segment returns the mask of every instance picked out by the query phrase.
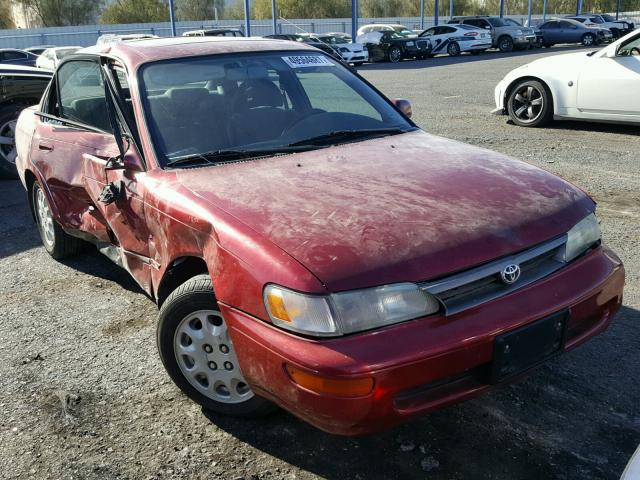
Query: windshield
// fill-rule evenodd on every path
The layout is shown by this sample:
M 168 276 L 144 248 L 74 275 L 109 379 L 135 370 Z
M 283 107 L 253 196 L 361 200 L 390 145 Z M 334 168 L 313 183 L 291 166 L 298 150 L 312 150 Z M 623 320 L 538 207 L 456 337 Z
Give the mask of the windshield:
M 488 18 L 489 23 L 494 27 L 499 27 L 508 26 L 506 23 L 499 18 Z
M 601 15 L 601 17 L 605 20 L 603 21 L 610 22 L 616 22 L 617 20 L 613 16 L 606 14 Z
M 411 31 L 405 27 L 399 26 L 398 27 L 394 27 L 394 29 L 395 33 L 396 33 L 402 37 L 409 37 L 416 36 L 415 32 Z
M 506 25 L 517 26 L 522 26 L 520 23 L 513 19 L 509 18 L 504 18 L 503 21 Z
M 319 40 L 326 43 L 335 44 L 345 44 L 350 43 L 350 39 L 346 38 L 347 37 L 335 36 L 322 36 L 324 37 L 319 37 Z
M 69 55 L 74 53 L 80 49 L 78 48 L 71 48 L 67 49 L 60 49 L 56 50 L 56 55 L 58 59 L 62 59 Z
M 215 157 L 214 152 L 227 159 L 229 152 L 262 152 L 266 155 L 289 152 L 294 145 L 298 152 L 303 145 L 312 148 L 368 138 L 363 133 L 370 132 L 372 136 L 397 133 L 415 128 L 382 97 L 350 71 L 326 55 L 306 51 L 302 52 L 236 54 L 186 58 L 151 63 L 141 68 L 139 84 L 146 118 L 159 160 L 163 166 L 192 156 Z

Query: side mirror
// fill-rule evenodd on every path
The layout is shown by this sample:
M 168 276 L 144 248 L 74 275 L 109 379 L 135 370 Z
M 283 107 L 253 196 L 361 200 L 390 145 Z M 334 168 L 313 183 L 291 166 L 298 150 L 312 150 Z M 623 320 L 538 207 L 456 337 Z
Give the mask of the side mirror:
M 409 100 L 403 99 L 398 99 L 400 98 L 396 99 L 393 99 L 392 102 L 398 110 L 402 113 L 408 118 L 412 118 L 412 106 Z
M 135 147 L 128 147 L 123 156 L 118 156 L 109 158 L 105 166 L 105 170 L 125 170 L 135 172 L 140 172 L 145 171 L 144 165 Z

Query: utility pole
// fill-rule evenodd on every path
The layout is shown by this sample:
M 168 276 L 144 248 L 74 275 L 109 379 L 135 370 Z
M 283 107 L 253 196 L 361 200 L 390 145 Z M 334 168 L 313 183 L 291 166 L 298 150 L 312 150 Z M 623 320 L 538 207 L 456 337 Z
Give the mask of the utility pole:
M 174 2 L 173 0 L 169 0 L 169 7 L 170 19 L 172 35 L 174 38 L 177 34 L 176 33 L 176 29 L 174 11 Z
M 358 0 L 352 0 L 352 42 L 356 41 L 357 32 L 358 28 L 358 13 L 359 15 L 358 8 Z
M 247 37 L 251 37 L 250 24 L 250 9 L 249 0 L 244 0 L 244 4 L 245 24 L 245 34 Z
M 272 20 L 273 34 L 277 34 L 277 25 L 276 6 L 276 0 L 272 0 Z
M 425 29 L 424 24 L 425 19 L 424 10 L 425 6 L 424 4 L 424 0 L 420 0 L 420 29 L 423 31 Z
M 434 7 L 434 25 L 437 26 L 438 26 L 439 22 L 439 0 L 435 0 Z

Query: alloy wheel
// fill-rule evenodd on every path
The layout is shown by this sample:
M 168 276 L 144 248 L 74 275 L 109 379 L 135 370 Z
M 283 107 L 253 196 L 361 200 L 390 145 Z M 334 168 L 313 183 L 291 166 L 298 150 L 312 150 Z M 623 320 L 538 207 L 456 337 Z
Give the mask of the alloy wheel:
M 392 48 L 389 52 L 389 58 L 392 63 L 396 63 L 400 61 L 402 54 L 402 53 L 399 48 Z
M 49 247 L 53 247 L 55 239 L 54 221 L 46 199 L 42 190 L 40 187 L 36 187 L 37 189 L 35 197 L 35 201 L 36 213 L 38 217 L 38 225 L 42 233 L 43 240 L 47 245 Z
M 589 34 L 586 34 L 583 38 L 583 45 L 586 46 L 592 46 L 594 43 L 594 39 L 593 35 Z
M 536 88 L 530 85 L 527 85 L 520 89 L 513 98 L 512 110 L 516 117 L 523 123 L 529 123 L 533 122 L 541 115 L 544 105 L 544 98 L 543 93 Z
M 193 387 L 208 398 L 223 403 L 232 404 L 244 402 L 254 396 L 240 370 L 237 357 L 228 332 L 227 326 L 220 312 L 216 310 L 200 310 L 191 313 L 181 320 L 175 332 L 174 339 L 174 354 L 181 372 Z
M 16 155 L 15 136 L 16 120 L 11 120 L 0 126 L 0 154 L 4 160 L 12 164 L 16 164 Z

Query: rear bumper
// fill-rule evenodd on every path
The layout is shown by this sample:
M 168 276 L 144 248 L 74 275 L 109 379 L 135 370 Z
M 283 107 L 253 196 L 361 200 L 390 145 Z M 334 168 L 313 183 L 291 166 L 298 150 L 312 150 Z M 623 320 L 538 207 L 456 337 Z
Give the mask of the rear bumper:
M 359 435 L 387 429 L 421 414 L 473 397 L 491 388 L 485 376 L 493 358 L 493 341 L 496 336 L 565 309 L 570 310 L 565 351 L 570 350 L 605 329 L 621 304 L 624 281 L 624 269 L 619 259 L 609 250 L 599 247 L 560 271 L 536 283 L 508 295 L 450 317 L 428 317 L 361 334 L 326 340 L 311 340 L 292 335 L 225 305 L 220 306 L 228 324 L 244 375 L 256 393 L 270 399 L 295 415 L 325 431 L 343 435 Z M 374 388 L 369 395 L 348 398 L 315 393 L 294 383 L 285 370 L 285 363 L 331 379 L 353 379 L 369 377 L 374 379 Z

